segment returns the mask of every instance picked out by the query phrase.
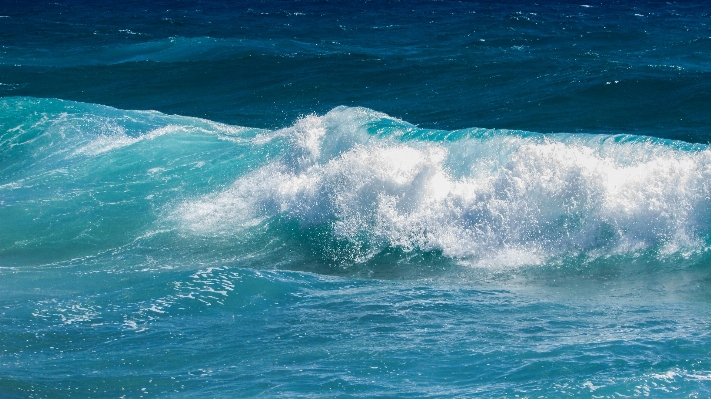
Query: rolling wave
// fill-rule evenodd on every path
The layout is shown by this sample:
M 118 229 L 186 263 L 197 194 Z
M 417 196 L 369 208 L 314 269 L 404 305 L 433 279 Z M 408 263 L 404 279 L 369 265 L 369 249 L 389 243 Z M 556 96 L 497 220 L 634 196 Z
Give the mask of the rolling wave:
M 120 248 L 158 253 L 169 247 L 189 256 L 214 250 L 217 257 L 256 255 L 277 247 L 280 255 L 300 251 L 346 265 L 368 261 L 387 251 L 431 253 L 469 265 L 484 267 L 544 264 L 567 258 L 589 260 L 621 255 L 626 258 L 647 255 L 661 261 L 670 257 L 696 258 L 708 249 L 711 230 L 711 153 L 707 146 L 640 136 L 550 134 L 476 128 L 454 131 L 424 129 L 366 108 L 337 107 L 324 115 L 307 115 L 284 129 L 268 130 L 231 126 L 200 119 L 168 115 L 152 111 L 123 111 L 103 106 L 48 99 L 6 98 L 0 104 L 0 217 L 11 226 L 0 234 L 0 256 L 9 264 L 14 259 L 48 262 Z

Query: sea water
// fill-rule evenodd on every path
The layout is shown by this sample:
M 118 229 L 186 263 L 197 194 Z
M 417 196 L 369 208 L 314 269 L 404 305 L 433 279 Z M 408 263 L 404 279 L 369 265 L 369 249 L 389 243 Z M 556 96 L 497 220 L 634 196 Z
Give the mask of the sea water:
M 711 7 L 703 3 L 409 2 L 101 2 L 62 0 L 53 3 L 0 2 L 0 396 L 10 398 L 203 397 L 708 397 L 711 390 Z

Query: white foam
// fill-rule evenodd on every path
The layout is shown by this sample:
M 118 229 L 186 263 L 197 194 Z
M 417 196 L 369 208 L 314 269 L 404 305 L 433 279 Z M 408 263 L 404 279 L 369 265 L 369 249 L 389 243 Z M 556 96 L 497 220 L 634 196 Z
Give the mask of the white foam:
M 657 248 L 660 255 L 699 250 L 709 232 L 711 164 L 710 150 L 687 151 L 651 141 L 614 142 L 601 136 L 555 136 L 493 135 L 450 142 L 400 141 L 397 134 L 383 138 L 370 135 L 365 127 L 388 116 L 361 109 L 337 108 L 323 117 L 307 116 L 291 127 L 258 139 L 255 145 L 263 145 L 276 138 L 288 140 L 288 149 L 282 158 L 238 179 L 225 191 L 183 203 L 177 210 L 186 227 L 199 234 L 230 233 L 278 215 L 299 221 L 304 226 L 329 223 L 335 236 L 359 242 L 365 237 L 376 246 L 440 251 L 446 256 L 467 259 L 480 266 L 537 264 L 556 256 L 627 254 Z

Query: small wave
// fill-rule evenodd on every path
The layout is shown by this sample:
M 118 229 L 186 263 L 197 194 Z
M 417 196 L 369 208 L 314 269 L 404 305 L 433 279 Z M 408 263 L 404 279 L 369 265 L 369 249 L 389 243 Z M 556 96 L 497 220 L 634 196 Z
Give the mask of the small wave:
M 378 50 L 352 45 L 344 45 L 337 43 L 315 43 L 292 40 L 263 40 L 235 38 L 231 39 L 207 37 L 185 37 L 176 36 L 130 44 L 106 46 L 87 46 L 75 48 L 54 49 L 49 56 L 46 49 L 37 49 L 9 46 L 5 48 L 0 63 L 7 65 L 46 66 L 70 67 L 88 65 L 111 65 L 135 62 L 180 62 L 206 60 L 219 60 L 255 54 L 264 54 L 282 57 L 293 57 L 299 55 L 324 55 L 357 53 L 378 55 Z M 124 34 L 137 35 L 129 30 L 121 30 Z

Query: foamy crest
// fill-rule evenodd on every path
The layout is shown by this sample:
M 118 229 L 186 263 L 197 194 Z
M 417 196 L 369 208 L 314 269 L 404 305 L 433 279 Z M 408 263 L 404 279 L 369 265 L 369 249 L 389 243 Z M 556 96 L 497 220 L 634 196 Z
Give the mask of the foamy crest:
M 504 133 L 465 137 L 455 141 L 405 140 L 396 133 L 383 137 L 371 134 L 378 120 L 392 125 L 392 119 L 361 109 L 337 108 L 323 117 L 307 116 L 291 127 L 272 134 L 287 139 L 284 157 L 238 179 L 228 190 L 180 205 L 178 212 L 187 227 L 201 234 L 228 233 L 276 216 L 297 220 L 303 227 L 328 224 L 334 237 L 361 243 L 366 240 L 371 248 L 397 247 L 408 250 L 440 251 L 446 256 L 468 260 L 479 265 L 535 264 L 557 256 L 628 254 L 655 248 L 659 254 L 687 253 L 704 247 L 709 234 L 711 153 L 708 149 L 682 150 L 665 143 L 640 140 L 617 142 L 606 136 L 548 136 Z M 397 121 L 405 130 L 413 127 Z

